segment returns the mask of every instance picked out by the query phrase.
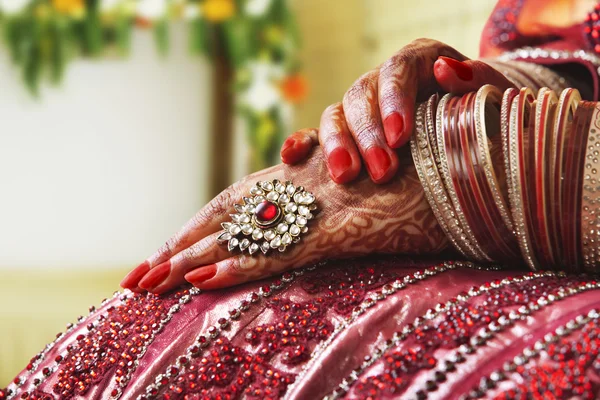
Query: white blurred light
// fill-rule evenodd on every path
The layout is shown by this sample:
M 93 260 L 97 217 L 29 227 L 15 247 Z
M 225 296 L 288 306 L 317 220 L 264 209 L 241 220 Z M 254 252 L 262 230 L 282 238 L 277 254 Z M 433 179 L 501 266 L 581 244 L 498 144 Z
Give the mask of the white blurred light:
M 139 17 L 150 20 L 155 20 L 165 15 L 167 4 L 166 0 L 140 0 L 137 4 L 136 12 Z
M 248 0 L 246 4 L 245 9 L 246 13 L 252 16 L 262 16 L 270 7 L 272 0 Z
M 13 14 L 18 14 L 29 4 L 31 0 L 0 0 L 0 12 L 8 15 Z

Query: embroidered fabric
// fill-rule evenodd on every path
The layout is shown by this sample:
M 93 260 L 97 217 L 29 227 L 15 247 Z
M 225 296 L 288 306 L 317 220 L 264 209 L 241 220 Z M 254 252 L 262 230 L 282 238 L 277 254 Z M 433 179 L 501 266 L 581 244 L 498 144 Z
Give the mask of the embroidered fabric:
M 423 261 L 398 257 L 373 257 L 341 262 L 328 262 L 218 293 L 184 290 L 161 297 L 128 293 L 115 296 L 70 329 L 40 355 L 0 394 L 0 398 L 57 399 L 152 399 L 323 398 L 390 398 L 404 395 L 413 398 L 444 398 L 451 393 L 461 393 L 467 398 L 530 394 L 542 394 L 559 384 L 563 393 L 585 396 L 599 389 L 597 352 L 598 334 L 591 322 L 598 318 L 598 282 L 588 277 L 566 276 L 562 273 L 486 270 L 471 263 Z M 558 329 L 571 320 L 576 321 L 564 329 Z

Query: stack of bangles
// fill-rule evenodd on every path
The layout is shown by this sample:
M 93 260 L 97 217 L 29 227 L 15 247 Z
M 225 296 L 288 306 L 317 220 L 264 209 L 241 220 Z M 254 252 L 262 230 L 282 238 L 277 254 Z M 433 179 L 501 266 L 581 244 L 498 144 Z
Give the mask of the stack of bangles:
M 532 270 L 547 269 L 596 272 L 600 267 L 600 103 L 583 101 L 577 89 L 566 88 L 559 96 L 549 88 L 543 88 L 536 94 L 529 88 L 509 89 L 503 94 L 495 87 L 487 85 L 476 92 L 460 96 L 449 94 L 442 97 L 435 94 L 417 108 L 416 133 L 411 142 L 412 156 L 428 201 L 441 227 L 455 248 L 467 258 L 485 262 L 515 263 L 524 260 Z

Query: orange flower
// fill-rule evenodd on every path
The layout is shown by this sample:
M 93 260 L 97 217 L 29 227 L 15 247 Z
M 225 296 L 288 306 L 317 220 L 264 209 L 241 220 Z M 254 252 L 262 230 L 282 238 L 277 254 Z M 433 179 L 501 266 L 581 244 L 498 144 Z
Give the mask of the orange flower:
M 202 6 L 202 14 L 208 21 L 218 23 L 230 19 L 235 13 L 235 5 L 233 0 L 205 0 Z
M 284 98 L 292 103 L 297 103 L 301 101 L 306 97 L 308 90 L 308 86 L 307 81 L 305 77 L 299 74 L 295 74 L 287 77 L 281 82 L 280 87 Z
M 59 13 L 66 14 L 77 17 L 83 16 L 85 9 L 84 0 L 52 0 L 52 5 Z

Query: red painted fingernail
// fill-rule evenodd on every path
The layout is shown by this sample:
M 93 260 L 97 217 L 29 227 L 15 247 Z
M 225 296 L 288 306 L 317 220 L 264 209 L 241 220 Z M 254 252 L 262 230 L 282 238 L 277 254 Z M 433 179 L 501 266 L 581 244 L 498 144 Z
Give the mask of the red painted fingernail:
M 285 140 L 280 153 L 282 161 L 287 164 L 295 164 L 303 160 L 306 156 L 311 147 L 310 142 L 306 143 L 307 142 L 298 138 L 290 137 Z
M 391 161 L 390 157 L 386 151 L 382 148 L 377 146 L 373 146 L 366 151 L 365 156 L 365 160 L 370 174 L 372 179 L 376 181 L 384 177 L 387 173 L 391 165 Z
M 331 152 L 328 157 L 329 165 L 329 169 L 333 179 L 338 183 L 345 183 L 345 176 L 350 169 L 352 165 L 352 159 L 350 153 L 346 149 L 342 147 L 338 147 Z
M 384 119 L 384 130 L 386 137 L 387 142 L 390 147 L 395 148 L 399 147 L 405 143 L 404 136 L 404 119 L 398 112 L 394 112 Z
M 471 81 L 473 78 L 473 71 L 471 67 L 465 63 L 448 57 L 440 56 L 439 59 L 443 60 L 456 74 L 458 78 L 464 81 Z
M 124 288 L 133 290 L 133 289 L 137 288 L 139 282 L 150 269 L 150 265 L 149 265 L 148 261 L 145 261 L 139 265 L 127 274 L 121 282 L 120 286 Z
M 212 278 L 216 275 L 217 269 L 216 264 L 212 264 L 205 266 L 192 271 L 185 275 L 185 279 L 193 285 L 196 286 L 201 284 Z
M 168 277 L 171 270 L 171 264 L 170 260 L 169 260 L 151 269 L 143 279 L 139 282 L 138 286 L 149 291 L 150 291 L 157 287 Z

